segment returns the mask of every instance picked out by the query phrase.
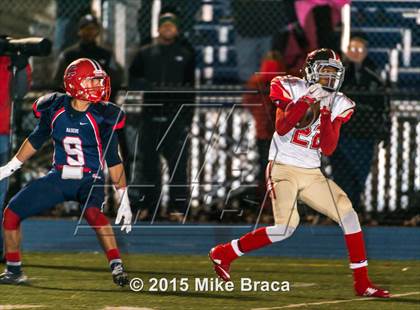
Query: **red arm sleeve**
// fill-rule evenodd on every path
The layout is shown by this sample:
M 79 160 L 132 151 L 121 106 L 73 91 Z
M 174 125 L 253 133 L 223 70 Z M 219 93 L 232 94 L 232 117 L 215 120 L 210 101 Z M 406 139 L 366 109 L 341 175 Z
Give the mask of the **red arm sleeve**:
M 292 106 L 286 111 L 280 107 L 277 108 L 276 117 L 276 131 L 280 136 L 287 134 L 297 123 L 302 117 L 312 102 L 310 98 L 306 97 L 301 97 L 295 104 L 291 103 L 288 104 Z
M 320 146 L 321 150 L 324 155 L 328 156 L 332 155 L 336 148 L 339 140 L 340 131 L 341 125 L 349 121 L 355 109 L 352 108 L 345 111 L 335 118 L 333 122 L 331 122 L 331 112 L 328 110 L 321 110 L 321 114 L 320 137 Z
M 320 146 L 321 150 L 324 155 L 328 156 L 332 155 L 336 148 L 338 143 L 341 125 L 342 125 L 343 121 L 341 118 L 337 118 L 331 123 L 331 115 L 330 111 L 325 111 L 321 113 L 320 137 Z
M 313 103 L 313 99 L 305 96 L 301 97 L 296 103 L 293 103 L 292 97 L 290 93 L 284 86 L 282 83 L 282 77 L 277 77 L 272 80 L 270 87 L 270 97 L 273 102 L 277 107 L 276 116 L 276 132 L 280 135 L 284 135 L 288 133 L 297 123 L 302 117 L 306 111 L 309 106 Z M 291 106 L 286 110 L 286 109 L 290 104 Z

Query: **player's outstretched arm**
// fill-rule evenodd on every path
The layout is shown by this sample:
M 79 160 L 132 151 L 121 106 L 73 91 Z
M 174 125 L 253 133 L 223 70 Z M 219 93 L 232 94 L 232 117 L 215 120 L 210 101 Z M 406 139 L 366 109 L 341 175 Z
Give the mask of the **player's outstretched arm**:
M 30 139 L 25 139 L 15 156 L 19 160 L 23 163 L 30 159 L 37 151 L 29 140 Z
M 16 155 L 13 157 L 11 161 L 4 166 L 0 168 L 0 180 L 8 177 L 21 167 L 25 161 L 26 161 L 36 153 L 38 149 L 40 149 L 44 142 L 49 139 L 51 131 L 51 127 L 47 113 L 41 113 L 35 109 L 34 112 L 40 119 L 38 124 L 33 131 L 28 137 L 22 144 Z M 36 109 L 38 101 L 42 102 L 41 98 L 46 98 L 42 97 L 33 105 Z
M 120 230 L 124 231 L 125 230 L 127 234 L 131 231 L 131 227 L 132 215 L 126 184 L 126 178 L 124 168 L 122 162 L 114 166 L 109 167 L 109 173 L 112 181 L 116 189 L 120 203 L 120 207 L 119 207 L 115 223 L 120 224 L 123 220 L 123 224 Z
M 1 167 L 0 168 L 0 180 L 1 180 L 10 176 L 11 175 L 23 165 L 23 163 L 33 156 L 37 151 L 32 145 L 28 139 L 26 139 L 23 143 L 18 151 L 14 157 L 5 165 Z

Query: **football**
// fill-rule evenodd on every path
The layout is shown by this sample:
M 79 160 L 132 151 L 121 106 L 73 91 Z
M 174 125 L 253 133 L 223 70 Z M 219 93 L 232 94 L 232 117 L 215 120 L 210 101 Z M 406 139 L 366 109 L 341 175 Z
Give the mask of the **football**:
M 308 108 L 305 113 L 302 117 L 298 122 L 295 127 L 299 129 L 304 129 L 309 127 L 318 119 L 320 112 L 320 103 L 319 101 L 314 104 L 313 104 L 309 107 Z

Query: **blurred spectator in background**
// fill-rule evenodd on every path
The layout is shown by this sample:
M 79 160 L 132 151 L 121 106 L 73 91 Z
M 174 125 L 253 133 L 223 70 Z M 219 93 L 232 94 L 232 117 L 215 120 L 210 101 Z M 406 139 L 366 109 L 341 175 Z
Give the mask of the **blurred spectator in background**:
M 161 8 L 159 15 L 162 15 L 166 13 L 172 13 L 177 16 L 179 22 L 178 26 L 182 25 L 182 30 L 177 37 L 177 39 L 189 48 L 193 49 L 192 45 L 188 42 L 192 34 L 193 27 L 196 21 L 196 14 L 201 5 L 201 1 L 170 0 L 159 0 Z M 149 44 L 152 42 L 151 25 L 154 18 L 153 13 L 154 15 L 153 9 L 158 1 L 148 0 L 150 1 L 143 1 L 138 13 L 138 28 L 140 35 L 141 46 Z M 157 20 L 158 16 L 156 16 Z
M 236 30 L 235 41 L 235 45 L 237 56 L 238 75 L 241 82 L 245 83 L 254 73 L 258 71 L 261 60 L 267 52 L 271 50 L 273 45 L 273 37 L 277 32 L 282 31 L 291 23 L 293 16 L 290 11 L 290 1 L 266 0 L 232 0 L 231 6 L 235 32 Z
M 79 30 L 78 31 L 79 41 L 74 45 L 65 50 L 60 54 L 54 76 L 54 81 L 58 89 L 59 88 L 63 88 L 63 77 L 65 69 L 71 62 L 79 58 L 91 58 L 97 60 L 111 78 L 111 86 L 112 90 L 111 97 L 111 102 L 115 97 L 115 95 L 121 87 L 122 74 L 122 70 L 115 60 L 111 51 L 98 45 L 97 41 L 101 30 L 98 20 L 92 14 L 87 14 L 80 19 L 78 26 Z
M 10 145 L 11 123 L 12 100 L 15 102 L 23 98 L 29 89 L 31 81 L 31 70 L 26 57 L 14 55 L 15 56 L 0 56 L 0 140 L 0 166 L 2 166 L 8 162 L 10 155 Z M 3 208 L 4 201 L 6 197 L 8 186 L 8 179 L 0 180 L 0 223 L 2 222 Z M 3 241 L 0 233 L 0 260 L 3 260 Z M 13 72 L 15 72 L 15 76 L 13 78 Z
M 376 68 L 373 62 L 368 58 L 368 42 L 361 37 L 352 37 L 343 61 L 346 67 L 345 78 L 341 89 L 356 103 L 356 111 L 350 122 L 351 126 L 342 127 L 338 148 L 330 159 L 332 164 L 334 181 L 347 193 L 356 210 L 361 211 L 361 195 L 365 189 L 365 183 L 370 171 L 377 144 L 381 141 L 388 145 L 390 126 L 388 97 L 383 94 L 385 83 L 376 72 Z
M 350 0 L 298 0 L 294 2 L 299 22 L 306 32 L 309 43 L 309 45 L 313 45 L 313 48 L 329 48 L 335 50 L 340 50 L 340 33 L 335 32 L 337 26 L 339 26 L 341 22 L 341 10 L 344 5 L 350 3 Z
M 111 92 L 110 101 L 115 102 L 116 95 L 121 87 L 123 73 L 121 68 L 116 61 L 111 51 L 98 45 L 97 41 L 101 30 L 98 20 L 92 14 L 87 14 L 80 19 L 78 26 L 79 30 L 78 29 L 79 42 L 65 50 L 60 54 L 54 75 L 54 83 L 56 88 L 62 90 L 63 86 L 63 78 L 66 67 L 75 60 L 81 58 L 90 58 L 99 62 L 103 69 L 107 72 L 111 79 Z M 121 149 L 123 158 L 126 158 L 127 154 L 127 148 L 124 133 L 124 129 L 117 130 L 119 142 Z
M 350 3 L 350 0 L 296 0 L 294 3 L 294 11 L 296 15 L 299 26 L 303 29 L 305 38 L 301 35 L 301 31 L 293 31 L 286 41 L 286 47 L 283 53 L 285 62 L 289 69 L 289 74 L 300 76 L 299 72 L 305 61 L 308 52 L 319 48 L 329 48 L 335 50 L 340 50 L 340 33 L 336 30 L 341 23 L 341 10 L 344 5 Z M 290 3 L 294 1 L 285 1 Z M 298 30 L 300 29 L 295 27 Z
M 251 111 L 256 125 L 256 140 L 259 162 L 259 172 L 257 176 L 258 187 L 257 192 L 257 199 L 259 203 L 263 203 L 266 191 L 265 178 L 265 172 L 268 161 L 268 155 L 271 141 L 275 128 L 275 120 L 276 108 L 269 97 L 270 85 L 271 80 L 276 76 L 285 74 L 286 68 L 282 61 L 281 55 L 278 52 L 270 51 L 262 58 L 259 71 L 251 76 L 246 85 L 247 90 L 259 91 L 256 93 L 246 93 L 243 97 L 243 105 Z M 269 197 L 267 197 L 267 203 L 271 203 Z
M 180 185 L 170 188 L 169 219 L 180 220 L 186 209 L 189 199 L 189 190 L 187 179 L 187 165 L 189 157 L 189 145 L 188 136 L 193 116 L 193 110 L 192 106 L 184 107 L 178 115 L 181 105 L 194 103 L 195 97 L 191 91 L 194 86 L 195 56 L 191 49 L 182 44 L 177 38 L 179 34 L 179 19 L 174 13 L 165 13 L 159 16 L 159 34 L 157 41 L 141 48 L 134 58 L 129 70 L 129 89 L 145 91 L 139 129 L 141 137 L 136 146 L 141 155 L 134 159 L 139 164 L 135 165 L 137 171 L 129 171 L 133 174 L 130 178 L 134 184 L 151 184 L 155 188 L 132 188 L 130 195 L 135 206 L 140 207 L 141 195 L 145 194 L 143 202 L 145 207 L 140 217 L 145 218 L 150 214 L 150 208 L 159 207 L 162 174 L 161 169 L 160 156 L 163 156 L 166 160 L 169 171 L 169 185 Z M 146 91 L 155 91 L 150 94 Z M 182 89 L 186 90 L 185 94 Z
M 77 2 L 73 0 L 56 0 L 56 20 L 54 38 L 54 52 L 59 53 L 66 48 L 76 43 L 78 39 L 78 25 L 73 21 L 76 21 L 86 14 L 90 13 L 91 0 L 78 0 Z

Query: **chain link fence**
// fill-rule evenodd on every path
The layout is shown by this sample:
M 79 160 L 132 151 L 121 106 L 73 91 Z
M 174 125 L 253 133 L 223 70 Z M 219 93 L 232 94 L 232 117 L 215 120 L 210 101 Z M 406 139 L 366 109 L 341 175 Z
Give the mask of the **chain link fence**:
M 150 43 L 157 35 L 157 20 L 160 10 L 177 12 L 180 18 L 181 35 L 195 48 L 198 72 L 201 83 L 212 84 L 240 83 L 246 81 L 253 73 L 258 71 L 261 60 L 265 53 L 273 49 L 279 51 L 288 70 L 294 73 L 301 64 L 308 50 L 327 45 L 339 49 L 343 21 L 337 15 L 342 7 L 301 7 L 302 1 L 260 0 L 200 0 L 187 2 L 182 0 L 145 0 L 141 1 L 127 0 L 111 0 L 107 1 L 91 0 L 74 1 L 64 0 L 42 0 L 35 2 L 27 0 L 11 1 L 1 0 L 0 25 L 3 33 L 14 37 L 43 36 L 53 40 L 53 54 L 48 58 L 33 58 L 36 84 L 45 85 L 51 77 L 55 60 L 59 52 L 77 42 L 78 21 L 84 14 L 91 13 L 100 18 L 103 29 L 100 40 L 103 45 L 113 50 L 118 61 L 124 68 L 128 67 L 137 48 L 144 44 Z M 369 43 L 369 56 L 374 61 L 381 76 L 400 87 L 415 87 L 420 81 L 420 43 L 418 10 L 420 6 L 417 1 L 379 1 L 355 0 L 351 3 L 351 32 L 358 35 L 362 34 Z M 327 30 L 326 37 L 331 37 L 330 42 L 322 37 L 316 29 L 322 26 L 316 19 L 326 16 L 331 25 Z
M 271 222 L 271 213 L 263 203 L 264 195 L 260 195 L 258 176 L 265 167 L 260 167 L 255 135 L 255 122 L 249 110 L 242 105 L 242 97 L 239 93 L 221 96 L 204 95 L 197 98 L 201 105 L 197 107 L 191 128 L 191 146 L 188 172 L 191 195 L 191 219 L 199 220 L 219 220 L 222 213 L 225 220 L 238 221 L 246 220 L 252 222 L 258 213 L 262 212 L 262 221 Z M 420 126 L 419 122 L 420 104 L 405 94 L 405 99 L 394 99 L 396 95 L 391 93 L 384 98 L 390 101 L 390 135 L 384 140 L 375 139 L 374 146 L 368 144 L 366 148 L 372 147 L 371 157 L 366 159 L 365 148 L 356 149 L 350 155 L 354 157 L 350 165 L 341 157 L 338 165 L 333 165 L 331 158 L 323 158 L 325 173 L 336 180 L 335 169 L 341 170 L 344 174 L 351 186 L 364 188 L 357 195 L 361 195 L 356 208 L 366 223 L 404 224 L 411 226 L 419 212 L 420 164 L 418 160 L 420 145 Z M 139 130 L 138 124 L 141 110 L 141 96 L 126 96 L 124 108 L 128 116 L 126 130 L 126 135 L 129 142 L 129 152 L 134 153 L 137 139 L 143 134 Z M 52 156 L 52 145 L 46 145 L 34 161 L 23 170 L 19 187 L 34 178 L 44 174 L 49 170 Z M 24 107 L 22 122 L 23 130 L 18 133 L 21 138 L 27 135 L 36 124 L 29 102 Z M 163 213 L 169 202 L 168 191 L 168 174 L 165 161 L 162 157 L 163 184 Z M 310 209 L 301 209 L 302 221 L 319 221 L 320 217 L 314 215 Z M 77 205 L 68 205 L 58 211 L 61 215 L 70 214 L 77 214 Z M 357 172 L 365 166 L 367 177 L 363 184 L 354 184 L 358 179 Z M 129 161 L 128 170 L 133 170 L 133 162 Z M 41 93 L 34 93 L 34 99 Z M 108 209 L 112 215 L 114 210 Z
M 260 170 L 255 135 L 255 121 L 249 111 L 241 107 L 243 86 L 254 73 L 260 71 L 261 61 L 266 53 L 274 50 L 278 53 L 286 71 L 297 75 L 307 51 L 320 46 L 327 46 L 338 49 L 346 21 L 350 23 L 351 34 L 363 37 L 368 43 L 369 57 L 373 61 L 377 75 L 385 82 L 385 88 L 369 89 L 347 89 L 343 90 L 361 107 L 356 114 L 368 116 L 369 123 L 362 118 L 346 126 L 353 129 L 341 133 L 349 138 L 368 139 L 371 144 L 370 155 L 366 155 L 366 148 L 360 148 L 360 156 L 349 166 L 347 160 L 325 160 L 326 173 L 337 179 L 334 171 L 343 171 L 351 186 L 364 188 L 360 191 L 352 194 L 357 196 L 357 210 L 364 214 L 366 221 L 418 225 L 420 180 L 420 141 L 418 87 L 420 80 L 419 3 L 415 1 L 373 1 L 355 0 L 350 3 L 350 21 L 340 20 L 342 7 L 327 6 L 304 9 L 294 1 L 266 0 L 199 0 L 195 1 L 173 0 L 78 1 L 50 0 L 30 1 L 26 0 L 10 1 L 0 0 L 0 27 L 3 33 L 14 37 L 43 36 L 53 40 L 53 53 L 47 58 L 32 58 L 34 88 L 43 92 L 48 90 L 58 54 L 66 48 L 77 43 L 78 20 L 86 13 L 92 13 L 100 19 L 102 28 L 100 39 L 102 45 L 112 50 L 118 63 L 127 71 L 138 48 L 153 41 L 157 35 L 157 19 L 160 11 L 175 12 L 179 16 L 183 42 L 194 48 L 196 63 L 196 89 L 237 90 L 238 94 L 226 95 L 197 95 L 196 102 L 200 104 L 211 102 L 224 106 L 219 108 L 202 107 L 197 109 L 192 126 L 191 154 L 189 170 L 190 178 L 204 162 L 203 187 L 192 189 L 193 207 L 216 219 L 228 193 L 236 193 L 226 207 L 237 211 L 241 205 L 248 205 L 250 210 L 257 210 L 254 192 L 250 187 L 256 180 Z M 46 151 L 22 175 L 22 184 L 46 172 L 50 155 Z M 123 92 L 118 101 L 126 104 L 128 114 L 133 118 L 127 129 L 128 140 L 133 141 L 138 131 L 135 112 Z M 34 121 L 28 109 L 23 108 L 18 141 L 34 127 Z M 227 123 L 217 128 L 218 139 L 212 152 L 203 154 L 204 147 L 209 143 L 218 117 L 225 118 Z M 354 171 L 365 171 L 368 176 L 363 184 L 352 184 L 358 177 Z M 220 182 L 221 187 L 204 185 L 215 181 Z M 374 104 L 381 105 L 381 112 L 375 114 Z M 247 147 L 248 153 L 238 152 L 241 145 Z M 239 106 L 226 120 L 234 104 Z M 34 98 L 41 93 L 32 93 L 30 97 Z M 203 218 L 198 210 L 196 219 Z M 320 20 L 328 21 L 327 27 Z M 313 218 L 309 211 L 308 218 Z

